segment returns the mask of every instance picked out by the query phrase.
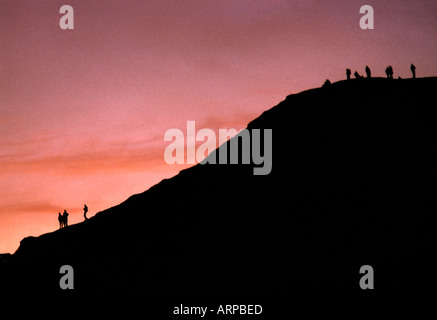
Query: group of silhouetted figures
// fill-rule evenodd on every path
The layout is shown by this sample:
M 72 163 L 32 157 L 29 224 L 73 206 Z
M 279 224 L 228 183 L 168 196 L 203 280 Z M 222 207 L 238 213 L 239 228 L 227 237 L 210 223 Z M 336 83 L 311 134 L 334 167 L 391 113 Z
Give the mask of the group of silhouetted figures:
M 394 68 L 390 65 L 386 67 L 385 72 L 388 79 L 393 79 L 393 73 L 394 75 L 393 69 Z M 416 78 L 416 68 L 413 63 L 412 65 L 411 63 L 410 69 L 412 73 L 412 77 L 415 78 Z M 366 77 L 367 78 L 371 78 L 371 71 L 369 67 L 367 65 L 365 69 Z M 351 78 L 351 71 L 350 69 L 346 69 L 346 72 L 347 80 L 350 80 Z M 361 76 L 356 70 L 354 73 L 354 77 L 357 79 L 364 78 L 364 76 Z
M 393 79 L 393 67 L 390 65 L 386 67 L 385 72 L 388 79 Z M 416 68 L 414 64 L 411 64 L 410 69 L 412 73 L 412 78 L 415 79 L 416 77 Z M 370 68 L 367 65 L 365 68 L 366 78 L 371 78 L 372 76 Z M 351 80 L 351 74 L 352 74 L 350 69 L 346 69 L 346 74 L 347 80 Z M 361 75 L 356 71 L 355 70 L 354 75 L 355 79 L 361 79 L 365 77 Z M 332 84 L 328 78 L 323 85 L 322 87 L 328 87 Z M 401 79 L 401 77 L 398 78 Z
M 69 214 L 65 209 L 62 215 L 59 211 L 58 215 L 58 219 L 60 227 L 60 229 L 68 226 L 68 218 Z M 88 211 L 88 208 L 86 204 L 85 204 L 83 209 L 84 211 L 84 219 L 87 220 L 88 220 L 87 216 L 86 215 Z

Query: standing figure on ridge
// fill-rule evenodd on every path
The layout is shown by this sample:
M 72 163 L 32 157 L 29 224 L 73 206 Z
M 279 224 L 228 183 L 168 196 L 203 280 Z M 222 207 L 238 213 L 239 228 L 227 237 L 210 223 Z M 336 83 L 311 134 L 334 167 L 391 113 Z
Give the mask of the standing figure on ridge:
M 367 78 L 371 78 L 371 71 L 369 67 L 367 65 L 365 69 L 365 70 Z
M 62 216 L 63 220 L 63 224 L 65 228 L 66 227 L 68 226 L 68 215 L 69 215 L 67 211 L 65 209 Z
M 346 69 L 346 72 L 347 80 L 350 80 L 351 74 L 351 70 L 350 69 Z
M 89 219 L 86 217 L 87 211 L 88 213 L 88 208 L 86 204 L 84 204 L 84 209 L 83 207 L 84 213 L 84 219 L 87 220 Z
M 60 212 L 58 214 L 58 222 L 59 220 L 60 230 L 63 226 L 63 218 Z
M 416 77 L 416 68 L 413 63 L 412 65 L 411 63 L 410 69 L 412 73 L 413 79 L 417 78 Z

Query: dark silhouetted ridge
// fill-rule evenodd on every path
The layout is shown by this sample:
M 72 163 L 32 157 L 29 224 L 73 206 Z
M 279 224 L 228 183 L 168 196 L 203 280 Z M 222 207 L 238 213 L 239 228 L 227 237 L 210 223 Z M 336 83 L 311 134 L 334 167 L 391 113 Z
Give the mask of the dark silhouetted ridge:
M 288 296 L 305 292 L 362 292 L 359 286 L 359 270 L 362 265 L 371 265 L 375 271 L 375 285 L 379 293 L 393 293 L 407 288 L 421 290 L 431 286 L 436 269 L 435 166 L 436 162 L 435 119 L 437 78 L 425 78 L 400 80 L 373 78 L 337 82 L 327 87 L 314 89 L 292 95 L 248 124 L 248 128 L 273 129 L 273 166 L 269 176 L 253 176 L 253 165 L 198 165 L 180 172 L 177 176 L 162 181 L 142 194 L 138 194 L 82 223 L 38 237 L 24 238 L 16 253 L 0 265 L 3 288 L 20 292 L 59 292 L 59 267 L 68 263 L 75 269 L 75 294 L 87 293 L 96 296 Z

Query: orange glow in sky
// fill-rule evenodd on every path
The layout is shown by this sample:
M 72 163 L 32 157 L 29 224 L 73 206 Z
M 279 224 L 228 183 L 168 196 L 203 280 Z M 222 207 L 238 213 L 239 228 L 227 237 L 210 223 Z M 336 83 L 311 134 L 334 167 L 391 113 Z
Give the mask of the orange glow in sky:
M 59 23 L 61 2 L 50 0 L 33 1 L 5 0 L 0 5 L 0 252 L 15 252 L 22 237 L 38 235 L 58 229 L 57 213 L 66 209 L 70 214 L 70 224 L 82 221 L 84 202 L 90 208 L 88 216 L 119 203 L 133 194 L 144 191 L 161 180 L 176 174 L 187 165 L 167 165 L 163 156 L 167 144 L 163 139 L 165 131 L 171 128 L 185 130 L 187 121 L 196 120 L 196 129 L 244 128 L 248 122 L 292 93 L 319 86 L 328 78 L 332 81 L 344 79 L 346 67 L 363 74 L 366 65 L 370 66 L 373 76 L 383 76 L 385 67 L 391 63 L 396 76 L 410 77 L 410 63 L 416 64 L 418 77 L 437 76 L 436 42 L 437 20 L 437 3 L 433 0 L 404 1 L 310 0 L 173 0 L 147 1 L 141 0 L 67 1 L 74 9 L 74 30 L 61 30 Z M 359 7 L 365 4 L 372 5 L 375 11 L 375 29 L 363 31 L 359 26 Z

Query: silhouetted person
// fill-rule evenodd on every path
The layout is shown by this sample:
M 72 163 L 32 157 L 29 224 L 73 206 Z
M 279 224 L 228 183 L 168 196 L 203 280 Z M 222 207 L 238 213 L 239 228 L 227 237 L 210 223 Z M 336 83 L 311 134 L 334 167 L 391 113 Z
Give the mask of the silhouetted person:
M 357 79 L 362 78 L 362 77 L 356 70 L 354 73 L 355 78 Z
M 323 88 L 329 87 L 331 84 L 330 80 L 328 78 L 324 83 L 322 87 Z
M 350 80 L 351 74 L 351 70 L 350 69 L 346 69 L 346 72 L 347 80 Z
M 59 220 L 60 230 L 63 226 L 63 218 L 60 212 L 58 214 L 58 222 Z
M 416 77 L 416 68 L 413 63 L 412 65 L 411 63 L 410 69 L 412 73 L 413 79 L 417 78 Z
M 367 65 L 365 69 L 365 70 L 367 78 L 371 78 L 371 71 L 369 67 Z
M 62 216 L 63 217 L 63 221 L 64 227 L 67 227 L 68 225 L 68 215 L 69 215 L 67 211 L 65 209 Z
M 88 213 L 88 208 L 86 204 L 84 204 L 84 209 L 83 207 L 84 213 L 84 219 L 87 220 L 89 219 L 86 217 L 87 211 Z

